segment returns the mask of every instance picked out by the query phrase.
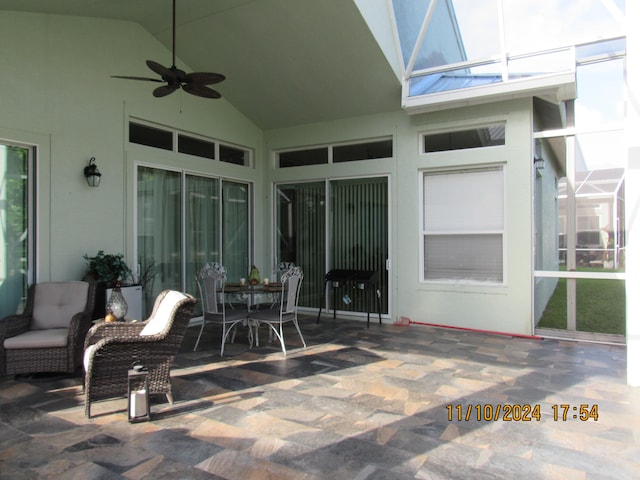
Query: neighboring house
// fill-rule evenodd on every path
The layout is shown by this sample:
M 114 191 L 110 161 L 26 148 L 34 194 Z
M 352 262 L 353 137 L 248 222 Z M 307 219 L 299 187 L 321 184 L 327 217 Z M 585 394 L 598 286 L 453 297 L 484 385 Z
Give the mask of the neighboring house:
M 559 269 L 558 182 L 567 170 L 566 138 L 542 133 L 565 128 L 576 93 L 576 60 L 569 45 L 561 67 L 509 72 L 506 67 L 522 59 L 503 56 L 481 65 L 464 44 L 453 1 L 439 1 L 431 12 L 428 3 L 395 1 L 291 2 L 234 2 L 234 8 L 187 20 L 178 28 L 178 63 L 194 63 L 187 70 L 219 70 L 228 77 L 220 86 L 221 100 L 202 99 L 180 92 L 159 100 L 150 95 L 152 84 L 115 79 L 110 75 L 147 75 L 144 59 L 170 59 L 167 18 L 132 20 L 134 13 L 100 15 L 89 6 L 41 12 L 38 2 L 24 2 L 13 11 L 0 5 L 0 56 L 3 60 L 0 120 L 0 142 L 32 154 L 25 191 L 30 214 L 28 265 L 24 272 L 25 281 L 78 279 L 83 275 L 83 253 L 124 252 L 134 272 L 153 261 L 158 272 L 153 291 L 171 287 L 195 293 L 194 272 L 206 261 L 223 261 L 232 280 L 245 276 L 253 263 L 268 277 L 280 261 L 295 261 L 306 271 L 301 304 L 313 313 L 320 305 L 325 272 L 333 267 L 377 270 L 381 277 L 382 314 L 388 323 L 402 316 L 420 322 L 529 335 L 557 280 L 550 278 L 534 279 L 534 270 L 554 271 Z M 81 172 L 92 156 L 103 175 L 100 188 L 89 188 Z M 338 307 L 346 314 L 363 317 L 367 307 L 360 298 Z M 420 35 L 425 15 L 432 15 L 431 27 Z M 544 169 L 533 160 L 542 156 Z
M 625 192 L 624 169 L 620 168 L 579 172 L 576 179 L 575 196 L 577 204 L 577 232 L 578 264 L 585 266 L 597 266 L 605 268 L 624 268 L 624 253 L 626 245 L 625 234 Z M 567 216 L 566 212 L 567 190 L 566 178 L 562 178 L 559 184 L 559 217 L 561 221 L 560 230 L 560 259 L 564 258 L 566 254 L 566 241 L 565 237 Z

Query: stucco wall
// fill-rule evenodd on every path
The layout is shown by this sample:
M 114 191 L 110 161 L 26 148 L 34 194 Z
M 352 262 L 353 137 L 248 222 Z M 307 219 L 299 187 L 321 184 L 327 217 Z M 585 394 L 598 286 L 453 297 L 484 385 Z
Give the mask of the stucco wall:
M 526 334 L 531 333 L 532 203 L 531 180 L 531 124 L 530 103 L 527 99 L 485 106 L 439 112 L 413 117 L 406 132 L 405 141 L 399 144 L 399 155 L 406 160 L 407 167 L 398 173 L 398 190 L 409 194 L 398 223 L 398 230 L 405 233 L 398 236 L 398 264 L 406 267 L 398 275 L 397 313 L 422 322 Z M 506 181 L 505 240 L 505 285 L 468 285 L 440 283 L 425 283 L 420 281 L 420 265 L 418 260 L 419 236 L 419 172 L 435 168 L 474 166 L 503 163 Z M 435 126 L 452 128 L 487 121 L 506 121 L 506 144 L 502 147 L 462 150 L 426 155 L 417 154 L 417 134 Z
M 388 175 L 390 188 L 390 322 L 402 314 L 416 321 L 525 334 L 531 333 L 531 273 L 532 269 L 531 114 L 530 100 L 517 100 L 408 117 L 403 111 L 263 132 L 224 100 L 212 101 L 177 93 L 160 100 L 151 96 L 152 84 L 114 79 L 110 75 L 148 75 L 143 60 L 150 59 L 167 63 L 171 53 L 136 24 L 107 20 L 2 12 L 0 16 L 0 58 L 5 59 L 0 79 L 4 85 L 0 113 L 0 138 L 39 145 L 38 172 L 38 280 L 78 279 L 84 270 L 83 253 L 123 252 L 133 267 L 135 230 L 134 172 L 136 163 L 162 165 L 252 182 L 255 187 L 255 255 L 258 262 L 270 266 L 273 247 L 272 212 L 272 183 L 368 175 Z M 502 286 L 436 284 L 420 282 L 420 179 L 422 170 L 437 167 L 478 165 L 504 163 L 506 178 L 506 283 Z M 256 168 L 238 167 L 144 147 L 129 146 L 125 137 L 130 116 L 252 148 L 255 152 Z M 273 149 L 373 138 L 392 134 L 394 141 L 394 158 L 287 169 L 275 169 Z M 419 133 L 433 127 L 469 125 L 488 119 L 507 121 L 507 138 L 505 147 L 452 152 L 428 156 L 419 154 Z M 92 156 L 104 175 L 100 188 L 88 188 L 81 171 Z
M 394 141 L 394 158 L 390 160 L 371 160 L 339 164 L 277 169 L 272 157 L 269 166 L 269 182 L 291 182 L 315 179 L 390 174 L 390 243 L 391 281 L 390 322 L 401 316 L 407 316 L 413 321 L 525 334 L 531 334 L 532 257 L 531 102 L 527 99 L 439 112 L 411 117 L 402 112 L 266 132 L 266 148 L 269 152 L 279 149 L 393 135 Z M 506 188 L 506 241 L 505 284 L 498 286 L 420 282 L 420 173 L 427 169 L 492 164 L 505 164 Z M 431 128 L 456 127 L 486 122 L 487 120 L 506 121 L 506 146 L 446 152 L 427 156 L 419 153 L 419 134 Z
M 94 254 L 101 249 L 109 253 L 123 252 L 132 267 L 134 262 L 134 200 L 133 178 L 135 162 L 146 162 L 252 181 L 260 177 L 259 170 L 223 164 L 148 148 L 129 148 L 125 137 L 129 115 L 255 149 L 256 157 L 262 156 L 262 132 L 225 100 L 209 100 L 178 92 L 159 100 L 151 95 L 155 83 L 112 79 L 111 75 L 153 76 L 144 63 L 148 58 L 169 66 L 172 54 L 136 23 L 109 20 L 1 11 L 0 16 L 0 58 L 4 59 L 0 73 L 0 139 L 38 145 L 37 210 L 37 280 L 63 280 L 80 278 L 84 270 L 83 253 Z M 100 188 L 89 188 L 81 172 L 92 156 L 103 175 Z M 262 183 L 258 183 L 255 190 L 259 195 Z M 258 226 L 262 229 L 262 219 L 258 218 Z M 224 83 L 219 88 L 224 93 Z

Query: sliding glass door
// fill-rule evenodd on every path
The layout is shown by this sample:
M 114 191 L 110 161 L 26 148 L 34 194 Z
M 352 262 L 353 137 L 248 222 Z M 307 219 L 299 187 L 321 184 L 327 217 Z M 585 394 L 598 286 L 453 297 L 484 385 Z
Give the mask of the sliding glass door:
M 138 264 L 140 269 L 150 280 L 144 287 L 145 301 L 148 313 L 150 313 L 153 301 L 159 292 L 165 289 L 181 289 L 182 283 L 181 267 L 182 245 L 182 212 L 181 208 L 182 190 L 181 173 L 146 167 L 140 167 L 138 171 L 137 188 L 137 220 Z
M 277 185 L 276 190 L 276 225 L 277 229 L 276 256 L 277 261 L 291 261 L 302 267 L 305 275 L 300 302 L 301 306 L 319 308 L 323 300 L 324 276 L 327 271 L 333 269 L 375 270 L 380 276 L 382 314 L 388 311 L 387 291 L 388 226 L 387 177 L 376 178 L 333 180 L 304 183 Z M 376 307 L 373 303 L 367 307 L 365 295 L 339 290 L 335 293 L 342 299 L 346 293 L 350 295 L 346 302 L 340 301 L 337 310 L 356 312 L 376 311 Z M 322 308 L 333 305 L 333 289 L 330 288 Z
M 241 278 L 247 276 L 250 269 L 249 261 L 250 255 L 249 200 L 249 186 L 246 184 L 222 180 L 222 187 L 222 251 L 224 255 L 223 263 L 227 270 L 227 278 L 232 281 L 237 281 Z
M 33 230 L 31 221 L 34 217 L 30 191 L 30 182 L 33 176 L 31 170 L 32 161 L 31 150 L 25 147 L 5 144 L 0 144 L 0 304 L 0 318 L 13 314 L 22 312 L 26 298 L 27 286 L 30 282 L 29 273 L 32 266 L 33 248 L 29 248 L 33 243 Z
M 330 269 L 364 270 L 377 272 L 380 279 L 381 311 L 387 314 L 387 271 L 386 266 L 388 255 L 388 222 L 387 177 L 339 180 L 330 182 L 331 200 L 331 221 Z M 337 295 L 341 311 L 364 312 L 369 308 L 374 312 L 377 308 L 373 303 L 374 298 L 369 298 L 370 306 L 366 304 L 367 299 L 366 295 L 354 293 L 346 289 L 330 289 L 329 296 Z
M 199 269 L 207 262 L 221 262 L 220 247 L 220 179 L 190 175 L 186 175 L 185 179 L 186 197 L 186 211 L 185 246 L 187 260 L 186 265 L 186 291 L 195 294 L 199 293 L 195 278 Z
M 299 302 L 301 306 L 317 308 L 320 304 L 325 272 L 327 255 L 326 248 L 326 186 L 325 182 L 304 183 L 280 185 L 276 187 L 276 205 L 277 249 L 276 258 L 278 262 L 292 262 L 301 267 L 304 273 Z
M 250 235 L 249 185 L 221 179 L 150 167 L 140 166 L 138 170 L 137 193 L 138 204 L 137 215 L 138 262 L 142 276 L 150 280 L 144 285 L 147 314 L 158 293 L 165 289 L 177 289 L 199 296 L 195 278 L 197 272 L 206 262 L 219 262 L 227 267 L 230 281 L 245 276 L 249 269 Z

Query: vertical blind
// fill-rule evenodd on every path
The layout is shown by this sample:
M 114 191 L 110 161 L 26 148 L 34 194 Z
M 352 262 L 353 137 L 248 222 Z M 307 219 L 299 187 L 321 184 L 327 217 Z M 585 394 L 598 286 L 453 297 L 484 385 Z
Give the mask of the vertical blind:
M 278 260 L 292 262 L 301 267 L 304 273 L 304 278 L 301 289 L 299 302 L 301 306 L 318 308 L 320 302 L 325 273 L 326 255 L 326 237 L 325 214 L 326 203 L 325 192 L 325 182 L 314 182 L 291 185 L 282 185 L 277 188 Z
M 382 312 L 387 313 L 387 279 L 386 261 L 388 257 L 388 222 L 387 177 L 330 181 L 332 207 L 331 208 L 331 245 L 330 268 L 341 269 L 368 270 L 377 271 L 380 277 Z M 338 289 L 335 293 L 339 295 L 340 309 L 347 311 L 376 311 L 377 307 L 373 304 L 374 298 L 368 299 L 371 303 L 367 305 L 365 295 L 345 289 Z M 352 299 L 351 304 L 341 301 L 346 293 Z
M 387 286 L 386 263 L 388 248 L 387 178 L 367 178 L 280 185 L 276 191 L 278 250 L 277 258 L 281 261 L 291 261 L 302 267 L 305 275 L 299 305 L 318 308 L 323 297 L 324 277 L 327 270 L 336 268 L 379 271 L 381 281 L 382 314 L 388 311 L 386 290 Z M 347 311 L 377 311 L 372 297 L 370 306 L 366 304 L 366 297 L 360 293 L 339 289 L 338 294 L 341 298 L 348 293 L 353 301 L 348 304 L 340 302 L 337 309 Z M 330 222 L 327 226 L 326 212 L 327 204 L 326 193 L 327 185 L 330 190 Z M 333 289 L 329 287 L 327 302 L 332 307 Z M 326 244 L 327 232 L 331 243 Z

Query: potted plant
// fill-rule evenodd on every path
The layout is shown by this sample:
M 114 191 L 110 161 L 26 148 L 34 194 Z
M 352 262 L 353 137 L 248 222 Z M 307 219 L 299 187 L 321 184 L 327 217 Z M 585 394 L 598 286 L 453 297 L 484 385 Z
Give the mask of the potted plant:
M 155 299 L 153 287 L 156 274 L 155 263 L 154 259 L 149 257 L 144 257 L 140 259 L 140 269 L 138 277 L 138 283 L 142 286 L 143 296 L 143 302 L 144 314 L 151 311 Z
M 87 261 L 87 270 L 85 276 L 86 279 L 91 279 L 95 281 L 99 284 L 103 284 L 107 288 L 113 287 L 118 280 L 123 284 L 127 284 L 127 279 L 131 277 L 132 273 L 130 269 L 124 260 L 124 254 L 106 254 L 101 250 L 93 257 L 89 257 L 86 253 L 83 258 Z
M 96 281 L 96 297 L 93 318 L 101 318 L 105 316 L 105 308 L 106 300 L 105 295 L 107 289 L 115 287 L 117 283 L 124 285 L 128 283 L 128 279 L 132 278 L 132 273 L 125 261 L 123 254 L 106 254 L 101 249 L 95 256 L 89 257 L 86 253 L 83 257 L 87 263 L 87 269 L 83 279 L 88 280 Z

